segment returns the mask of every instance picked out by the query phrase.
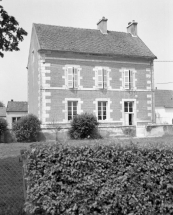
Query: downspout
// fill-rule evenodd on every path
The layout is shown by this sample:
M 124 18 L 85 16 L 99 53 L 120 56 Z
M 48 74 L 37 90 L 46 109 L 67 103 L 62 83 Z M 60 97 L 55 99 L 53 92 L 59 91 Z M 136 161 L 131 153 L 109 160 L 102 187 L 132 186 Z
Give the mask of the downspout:
M 153 61 L 150 62 L 151 72 L 151 86 L 152 100 L 152 123 L 155 124 L 156 123 L 155 114 L 155 93 L 154 78 L 154 68 Z

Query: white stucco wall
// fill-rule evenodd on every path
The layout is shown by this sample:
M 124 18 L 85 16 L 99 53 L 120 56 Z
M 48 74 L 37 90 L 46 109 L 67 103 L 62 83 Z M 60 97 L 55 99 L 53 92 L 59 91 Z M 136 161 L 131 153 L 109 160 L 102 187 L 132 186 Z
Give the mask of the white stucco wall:
M 21 117 L 27 115 L 27 112 L 7 112 L 7 118 L 6 119 L 8 123 L 8 128 L 11 129 L 12 127 L 12 117 Z
M 156 118 L 156 123 L 159 124 L 168 124 L 166 123 L 170 124 L 173 124 L 173 108 L 155 107 L 157 108 L 155 108 Z

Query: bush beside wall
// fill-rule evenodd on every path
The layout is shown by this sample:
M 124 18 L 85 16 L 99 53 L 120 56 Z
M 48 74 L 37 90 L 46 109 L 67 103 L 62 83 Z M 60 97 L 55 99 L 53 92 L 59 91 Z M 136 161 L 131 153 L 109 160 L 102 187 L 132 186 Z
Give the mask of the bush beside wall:
M 147 149 L 140 149 L 133 145 L 124 147 L 113 146 L 75 147 L 58 145 L 48 146 L 41 146 L 35 147 L 26 153 L 27 162 L 25 176 L 27 183 L 27 193 L 25 209 L 32 214 L 55 214 L 72 215 L 79 214 L 83 215 L 94 214 L 120 215 L 144 214 L 148 215 L 161 214 L 173 214 L 173 161 L 173 153 L 171 150 Z

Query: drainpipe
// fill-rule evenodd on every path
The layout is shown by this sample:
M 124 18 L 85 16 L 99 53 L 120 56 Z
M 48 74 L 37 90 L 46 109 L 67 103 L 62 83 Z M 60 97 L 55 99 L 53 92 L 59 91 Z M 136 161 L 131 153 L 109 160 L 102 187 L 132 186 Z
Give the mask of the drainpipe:
M 156 123 L 155 114 L 155 93 L 154 78 L 154 68 L 153 61 L 150 62 L 151 74 L 151 85 L 152 99 L 152 123 L 155 124 Z

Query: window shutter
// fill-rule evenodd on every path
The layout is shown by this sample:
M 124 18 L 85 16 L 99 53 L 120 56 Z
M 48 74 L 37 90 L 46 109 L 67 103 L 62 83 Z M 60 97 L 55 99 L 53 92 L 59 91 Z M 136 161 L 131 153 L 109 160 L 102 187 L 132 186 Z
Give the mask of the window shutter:
M 105 90 L 108 86 L 108 74 L 109 74 L 107 70 L 105 69 L 103 70 L 104 74 L 104 84 L 103 82 L 104 85 Z
M 68 67 L 67 74 L 67 84 L 69 88 L 73 88 L 73 68 L 72 67 Z
M 78 69 L 76 68 L 74 68 L 74 88 L 77 88 L 79 84 L 78 83 L 79 79 L 78 75 L 79 77 L 78 73 Z
M 129 82 L 129 88 L 132 89 L 134 88 L 134 74 L 132 70 L 130 70 L 129 73 L 130 73 Z
M 97 72 L 97 80 L 98 88 L 103 88 L 103 71 L 100 67 Z
M 124 87 L 125 89 L 129 89 L 129 70 L 124 70 Z

